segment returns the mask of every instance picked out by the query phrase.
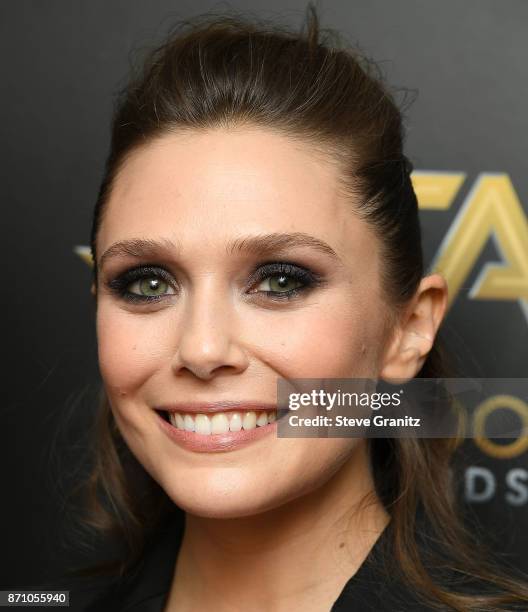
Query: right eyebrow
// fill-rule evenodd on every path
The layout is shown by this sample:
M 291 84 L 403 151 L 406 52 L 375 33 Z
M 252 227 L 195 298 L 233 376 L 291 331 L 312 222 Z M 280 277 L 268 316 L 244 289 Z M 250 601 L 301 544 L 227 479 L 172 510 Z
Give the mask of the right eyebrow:
M 168 239 L 155 240 L 149 239 L 127 239 L 115 243 L 106 250 L 101 257 L 99 263 L 99 267 L 102 267 L 105 262 L 116 257 L 128 257 L 141 258 L 154 256 L 165 250 L 178 251 L 179 249 L 178 245 Z

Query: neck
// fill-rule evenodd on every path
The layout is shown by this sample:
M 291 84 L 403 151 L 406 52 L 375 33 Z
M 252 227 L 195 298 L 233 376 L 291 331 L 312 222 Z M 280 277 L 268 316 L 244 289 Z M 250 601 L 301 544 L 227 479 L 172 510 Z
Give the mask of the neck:
M 205 518 L 187 514 L 185 530 L 166 611 L 214 609 L 219 611 L 239 609 L 288 611 L 329 609 L 348 580 L 358 569 L 389 520 L 387 514 L 375 493 L 364 439 L 349 459 L 323 486 L 275 509 L 253 516 L 230 519 Z

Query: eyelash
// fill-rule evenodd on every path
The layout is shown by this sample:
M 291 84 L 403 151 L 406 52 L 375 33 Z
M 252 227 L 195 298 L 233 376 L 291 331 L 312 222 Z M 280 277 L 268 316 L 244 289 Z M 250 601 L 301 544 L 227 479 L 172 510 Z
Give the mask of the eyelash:
M 294 264 L 283 262 L 272 262 L 261 265 L 251 276 L 251 286 L 259 284 L 264 280 L 278 276 L 286 276 L 297 282 L 302 282 L 301 286 L 284 292 L 268 291 L 251 291 L 251 293 L 264 294 L 273 300 L 278 301 L 289 300 L 298 296 L 302 293 L 323 283 L 323 279 L 312 271 Z M 132 303 L 147 303 L 156 302 L 171 294 L 165 294 L 158 296 L 145 296 L 128 291 L 128 287 L 134 282 L 152 278 L 160 278 L 173 287 L 173 278 L 165 269 L 151 265 L 129 269 L 122 274 L 106 283 L 109 289 L 120 298 Z

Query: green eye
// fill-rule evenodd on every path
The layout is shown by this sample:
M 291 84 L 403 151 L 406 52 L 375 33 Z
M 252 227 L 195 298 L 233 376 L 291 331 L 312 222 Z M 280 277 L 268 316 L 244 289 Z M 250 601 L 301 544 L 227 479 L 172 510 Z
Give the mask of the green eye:
M 278 274 L 271 276 L 263 282 L 268 282 L 271 291 L 279 293 L 283 292 L 287 292 L 295 289 L 303 285 L 300 281 L 286 274 Z
M 149 277 L 141 280 L 137 283 L 139 287 L 139 294 L 146 296 L 157 296 L 164 295 L 167 291 L 169 287 L 168 283 L 162 279 L 157 277 Z
M 175 283 L 171 275 L 163 269 L 150 266 L 145 266 L 128 270 L 113 280 L 108 281 L 108 287 L 120 297 L 125 300 L 134 303 L 145 303 L 157 301 L 167 296 L 176 294 Z

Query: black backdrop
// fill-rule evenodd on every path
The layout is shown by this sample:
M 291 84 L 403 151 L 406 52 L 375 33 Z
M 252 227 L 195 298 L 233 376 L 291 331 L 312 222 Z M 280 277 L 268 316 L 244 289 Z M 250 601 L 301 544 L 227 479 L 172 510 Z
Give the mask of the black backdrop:
M 109 142 L 109 125 L 113 94 L 126 76 L 130 52 L 155 42 L 175 20 L 224 5 L 299 25 L 305 4 L 302 0 L 248 0 L 227 5 L 203 1 L 125 0 L 4 0 L 0 6 L 2 137 L 3 296 L 5 331 L 3 335 L 4 401 L 1 408 L 2 530 L 1 589 L 37 582 L 63 567 L 64 556 L 59 545 L 64 514 L 60 495 L 79 477 L 73 468 L 82 450 L 70 444 L 91 423 L 98 383 L 93 304 L 89 291 L 90 269 L 72 249 L 88 243 L 90 216 Z M 528 4 L 523 0 L 330 0 L 319 3 L 324 25 L 338 28 L 380 63 L 390 84 L 417 89 L 419 96 L 408 111 L 407 153 L 415 164 L 428 263 L 434 263 L 441 250 L 452 270 L 448 279 L 458 286 L 443 329 L 461 376 L 526 377 L 528 360 L 528 227 L 526 221 L 528 182 L 525 157 L 528 150 Z M 495 446 L 484 451 L 472 440 L 464 444 L 465 461 L 460 493 L 501 552 L 510 554 L 511 562 L 528 571 L 528 477 L 526 445 L 513 446 L 504 458 Z M 517 271 L 507 290 L 481 290 L 487 264 L 495 262 Z M 475 228 L 474 211 L 489 206 L 488 226 L 472 234 L 472 247 L 457 244 L 456 228 Z M 496 179 L 511 190 L 499 190 Z

